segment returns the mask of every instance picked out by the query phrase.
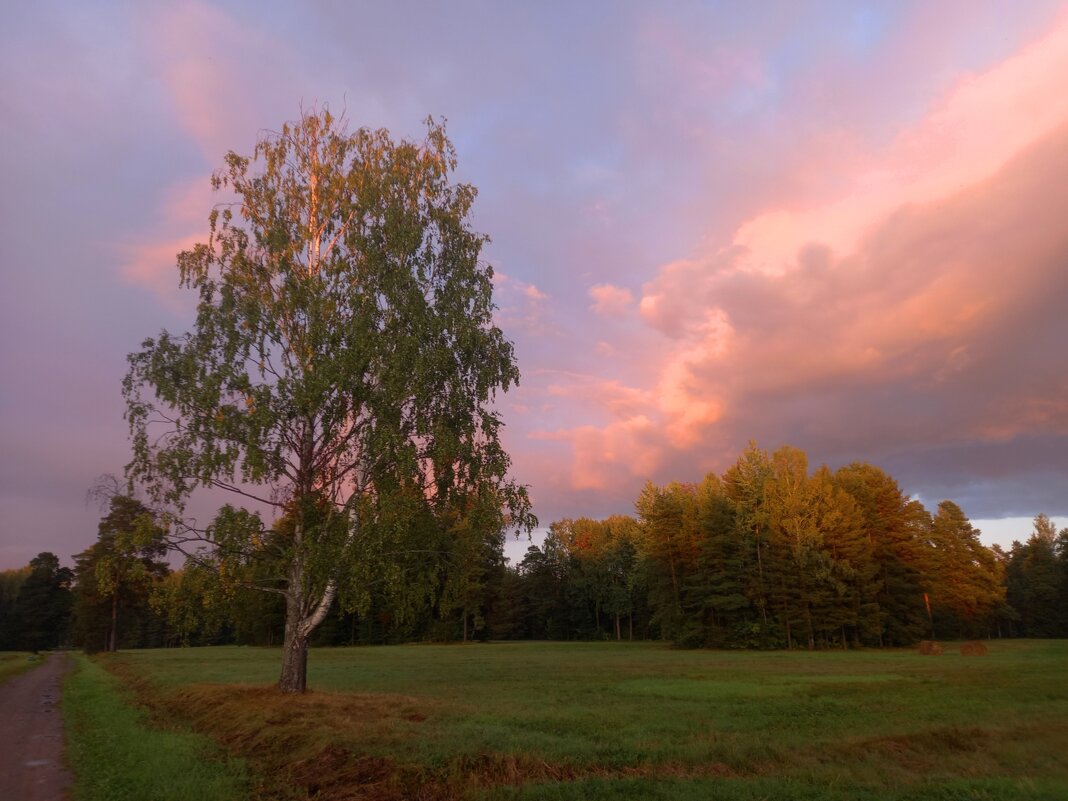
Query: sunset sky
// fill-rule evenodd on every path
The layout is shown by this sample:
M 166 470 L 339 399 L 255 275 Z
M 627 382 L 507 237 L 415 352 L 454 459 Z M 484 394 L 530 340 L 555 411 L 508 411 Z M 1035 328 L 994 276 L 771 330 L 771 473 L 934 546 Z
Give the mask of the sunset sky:
M 1068 523 L 1068 5 L 1055 2 L 595 3 L 41 2 L 5 5 L 0 26 L 0 338 L 0 569 L 19 566 L 44 549 L 68 558 L 93 542 L 99 511 L 84 500 L 96 475 L 121 472 L 129 454 L 120 388 L 126 357 L 147 336 L 191 327 L 193 301 L 178 288 L 174 254 L 205 237 L 212 196 L 208 178 L 229 149 L 249 154 L 258 134 L 324 102 L 358 126 L 387 127 L 397 136 L 420 137 L 426 115 L 444 116 L 459 155 L 459 177 L 479 187 L 473 226 L 491 236 L 500 326 L 515 343 L 523 384 L 500 400 L 516 479 L 529 485 L 539 519 L 627 513 L 646 479 L 692 481 L 730 466 L 749 439 L 771 450 L 788 442 L 833 468 L 858 459 L 881 466 L 932 510 L 943 497 L 957 501 L 990 542 L 1025 538 L 1038 511 Z

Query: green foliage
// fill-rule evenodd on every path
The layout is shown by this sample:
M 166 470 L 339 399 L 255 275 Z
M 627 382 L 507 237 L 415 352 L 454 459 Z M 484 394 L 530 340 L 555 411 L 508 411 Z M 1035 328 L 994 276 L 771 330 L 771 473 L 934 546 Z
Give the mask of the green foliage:
M 722 476 L 710 474 L 699 484 L 670 483 L 662 488 L 648 482 L 635 502 L 637 518 L 560 520 L 553 524 L 542 548 L 531 548 L 510 581 L 511 637 L 565 639 L 621 636 L 603 624 L 603 615 L 625 620 L 628 635 L 664 638 L 684 647 L 809 648 L 909 645 L 932 634 L 924 596 L 930 600 L 940 636 L 989 636 L 1012 611 L 1006 604 L 1001 564 L 995 551 L 985 548 L 961 510 L 947 500 L 933 519 L 919 503 L 909 499 L 891 477 L 871 465 L 855 463 L 833 473 L 823 466 L 811 472 L 805 452 L 787 446 L 769 454 L 752 443 Z M 1050 620 L 1060 587 L 1051 531 L 1045 533 L 1042 546 L 1029 546 L 1029 566 L 1041 550 L 1043 580 L 1031 589 L 1022 575 L 1025 563 L 1022 550 L 1009 572 L 1020 592 L 1042 597 L 1040 618 Z
M 878 468 L 864 463 L 854 463 L 836 471 L 834 481 L 855 500 L 863 519 L 863 531 L 871 546 L 876 584 L 874 602 L 877 606 L 879 626 L 876 636 L 879 645 L 906 645 L 930 635 L 928 621 L 923 601 L 924 581 L 920 572 L 925 554 L 924 533 L 930 525 L 930 517 L 919 503 L 908 498 L 894 479 Z
M 461 618 L 462 640 L 467 641 L 471 635 L 480 636 L 486 631 L 486 613 L 493 594 L 493 582 L 499 579 L 504 567 L 503 547 L 504 531 L 499 515 L 499 505 L 492 501 L 475 508 L 472 513 L 462 517 L 457 516 L 454 523 L 442 532 L 441 545 L 441 590 L 438 607 L 444 619 L 458 612 Z
M 36 651 L 55 647 L 66 642 L 69 636 L 71 609 L 71 584 L 73 577 L 71 569 L 61 566 L 58 557 L 48 552 L 43 552 L 30 561 L 28 568 L 9 574 L 5 589 L 8 598 L 14 593 L 13 600 L 5 599 L 0 611 L 0 647 L 12 649 Z
M 1058 535 L 1047 515 L 1040 514 L 1035 519 L 1035 531 L 1024 545 L 1014 541 L 1006 567 L 1006 583 L 1007 599 L 1016 615 L 1015 627 L 1022 636 L 1039 637 L 1068 636 L 1068 547 L 1068 528 Z
M 250 496 L 286 520 L 280 587 L 289 608 L 287 642 L 299 649 L 338 595 L 347 609 L 368 609 L 373 580 L 377 590 L 426 598 L 439 578 L 391 557 L 416 550 L 431 521 L 448 530 L 486 498 L 493 498 L 504 521 L 519 529 L 531 523 L 526 492 L 506 478 L 510 459 L 499 444 L 500 419 L 492 404 L 495 394 L 519 381 L 512 346 L 493 323 L 492 271 L 479 257 L 486 238 L 468 225 L 476 189 L 451 180 L 457 158 L 442 125 L 428 119 L 424 142 L 395 141 L 385 130 L 347 130 L 324 108 L 260 140 L 251 159 L 230 153 L 213 184 L 234 201 L 212 211 L 210 238 L 178 256 L 181 283 L 200 295 L 195 327 L 185 336 L 163 332 L 130 356 L 124 391 L 134 450 L 128 473 L 179 514 L 196 487 L 217 487 Z M 247 563 L 264 532 L 217 522 L 197 534 L 211 550 L 214 564 Z
M 904 493 L 892 477 L 872 465 L 853 463 L 833 473 L 822 467 L 810 472 L 804 452 L 788 447 L 771 454 L 752 446 L 721 476 L 710 474 L 699 484 L 646 485 L 636 502 L 637 519 L 619 515 L 600 521 L 585 518 L 556 520 L 541 546 L 531 546 L 517 567 L 505 565 L 498 503 L 491 502 L 439 516 L 424 508 L 405 534 L 371 560 L 386 579 L 377 588 L 369 571 L 363 575 L 369 601 L 329 616 L 314 643 L 334 645 L 470 639 L 665 639 L 684 647 L 755 648 L 842 648 L 903 646 L 931 636 L 932 618 L 938 636 L 1054 635 L 1065 630 L 1065 532 L 1057 535 L 1041 516 L 1041 534 L 1007 555 L 982 546 L 962 510 L 944 502 L 935 518 Z M 283 574 L 274 560 L 287 541 L 290 523 L 283 519 L 268 533 L 244 573 L 226 572 L 231 591 L 219 597 L 248 611 L 227 613 L 217 636 L 191 641 L 269 643 L 277 641 L 279 607 L 252 603 L 240 587 Z M 219 525 L 259 530 L 259 519 L 224 510 Z M 415 587 L 393 591 L 408 576 Z
M 186 801 L 193 799 L 208 801 L 235 801 L 248 797 L 242 764 L 225 760 L 208 738 L 189 732 L 161 729 L 150 724 L 148 716 L 125 698 L 121 685 L 95 662 L 79 656 L 77 670 L 65 683 L 62 706 L 67 734 L 67 757 L 75 777 L 74 796 L 81 801 Z
M 120 647 L 150 647 L 164 644 L 166 637 L 163 621 L 149 603 L 154 591 L 170 570 L 162 558 L 166 551 L 165 542 L 166 530 L 144 503 L 128 495 L 116 494 L 108 499 L 108 512 L 100 521 L 97 541 L 82 553 L 75 555 L 74 641 L 88 651 L 115 650 Z
M 930 524 L 925 564 L 926 582 L 930 589 L 930 601 L 934 615 L 935 632 L 940 636 L 963 638 L 988 635 L 997 610 L 1005 595 L 1000 566 L 994 554 L 979 542 L 978 534 L 960 508 L 951 501 L 942 501 Z
M 0 571 L 0 650 L 10 650 L 16 647 L 18 632 L 18 616 L 16 604 L 20 588 L 32 570 L 28 565 L 22 568 Z

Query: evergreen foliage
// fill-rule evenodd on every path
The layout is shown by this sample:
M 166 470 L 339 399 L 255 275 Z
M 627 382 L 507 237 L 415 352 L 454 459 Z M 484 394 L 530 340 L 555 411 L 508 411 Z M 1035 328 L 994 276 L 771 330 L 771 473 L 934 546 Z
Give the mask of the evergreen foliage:
M 66 642 L 69 636 L 72 571 L 62 566 L 57 556 L 49 552 L 44 552 L 32 559 L 27 569 L 17 572 L 6 581 L 8 594 L 17 584 L 17 591 L 12 604 L 5 603 L 0 639 L 6 649 L 35 651 L 53 648 Z
M 165 553 L 163 529 L 144 503 L 128 495 L 113 494 L 108 501 L 108 512 L 100 521 L 97 541 L 83 552 L 74 556 L 76 585 L 73 623 L 75 641 L 88 651 L 114 651 L 120 648 L 161 646 L 167 642 L 163 619 L 149 604 L 155 586 L 169 573 L 169 567 L 162 559 Z

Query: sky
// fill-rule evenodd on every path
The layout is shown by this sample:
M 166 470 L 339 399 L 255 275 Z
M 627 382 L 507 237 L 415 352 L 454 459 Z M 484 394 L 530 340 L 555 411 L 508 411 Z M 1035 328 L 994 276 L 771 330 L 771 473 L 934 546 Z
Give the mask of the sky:
M 1025 539 L 1039 511 L 1068 526 L 1068 35 L 1068 5 L 1062 2 L 493 2 L 41 2 L 3 5 L 0 47 L 0 569 L 17 567 L 46 549 L 66 560 L 93 542 L 100 513 L 85 497 L 97 475 L 121 472 L 130 455 L 120 389 L 127 354 L 162 329 L 182 332 L 192 325 L 193 300 L 178 288 L 175 253 L 206 237 L 211 175 L 229 150 L 250 154 L 258 135 L 319 104 L 345 113 L 353 126 L 386 127 L 397 137 L 419 138 L 427 115 L 444 117 L 459 157 L 458 178 L 480 189 L 471 224 L 493 239 L 484 256 L 494 266 L 498 324 L 515 344 L 522 384 L 499 400 L 515 479 L 528 486 L 540 521 L 630 512 L 644 482 L 696 481 L 733 463 L 747 442 L 803 447 L 814 464 L 874 463 L 932 509 L 945 497 L 959 503 L 989 543 Z

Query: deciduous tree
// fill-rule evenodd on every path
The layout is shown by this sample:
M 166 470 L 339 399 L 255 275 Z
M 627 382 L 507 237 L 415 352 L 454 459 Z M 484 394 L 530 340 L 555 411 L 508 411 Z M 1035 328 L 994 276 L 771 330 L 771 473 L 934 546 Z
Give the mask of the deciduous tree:
M 200 530 L 179 522 L 186 499 L 197 487 L 220 487 L 287 518 L 281 576 L 260 587 L 286 598 L 286 629 L 280 688 L 291 693 L 306 688 L 307 640 L 339 597 L 350 608 L 370 603 L 366 571 L 388 561 L 388 553 L 411 546 L 411 520 L 466 506 L 466 499 L 492 491 L 512 526 L 530 523 L 526 492 L 507 478 L 509 460 L 499 441 L 500 419 L 491 401 L 519 379 L 512 346 L 493 323 L 492 270 L 479 256 L 487 238 L 469 226 L 475 188 L 452 180 L 457 157 L 442 125 L 429 120 L 423 142 L 396 141 L 384 130 L 349 131 L 324 108 L 261 139 L 250 159 L 231 152 L 213 184 L 233 201 L 211 212 L 209 239 L 177 257 L 181 284 L 200 294 L 196 322 L 187 335 L 162 333 L 131 354 L 124 388 L 134 453 L 127 475 L 151 488 L 155 501 L 173 506 L 178 534 L 207 544 L 215 566 L 248 559 L 265 538 L 252 526 L 237 531 Z M 386 581 L 405 582 L 408 577 L 387 570 Z

